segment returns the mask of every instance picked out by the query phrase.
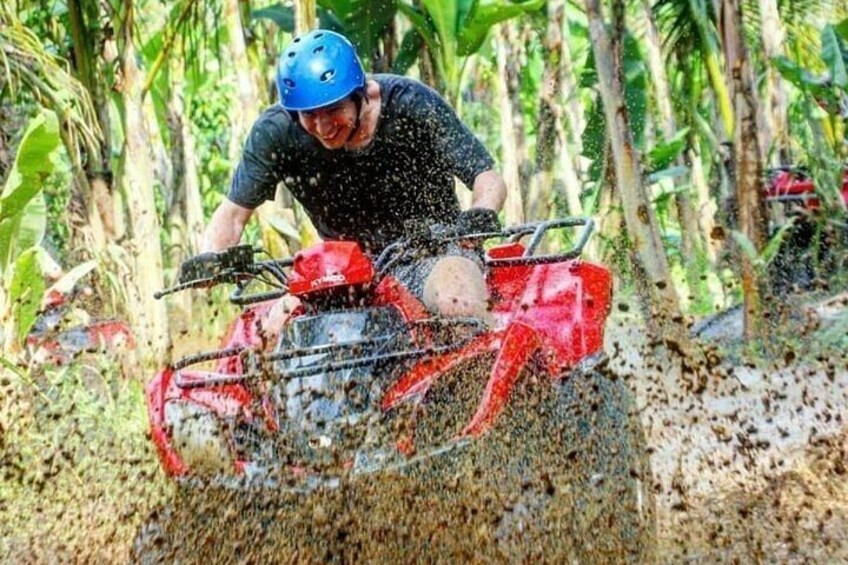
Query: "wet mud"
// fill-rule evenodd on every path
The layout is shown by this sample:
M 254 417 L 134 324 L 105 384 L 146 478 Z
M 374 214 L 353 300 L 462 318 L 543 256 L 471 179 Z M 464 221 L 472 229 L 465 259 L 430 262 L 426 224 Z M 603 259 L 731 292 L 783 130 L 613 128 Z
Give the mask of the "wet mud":
M 586 380 L 553 398 L 526 386 L 506 425 L 479 444 L 424 467 L 382 473 L 303 495 L 280 489 L 226 490 L 211 488 L 192 492 L 169 483 L 162 474 L 144 431 L 146 425 L 140 387 L 91 359 L 82 375 L 63 374 L 26 385 L 4 378 L 4 421 L 0 488 L 0 558 L 4 562 L 175 562 L 573 562 L 588 563 L 841 562 L 848 559 L 848 489 L 845 482 L 848 435 L 844 424 L 848 376 L 845 351 L 817 352 L 798 342 L 770 366 L 745 361 L 744 356 L 728 355 L 697 388 L 675 354 L 651 349 L 639 326 L 619 315 L 609 325 L 606 348 L 612 356 L 604 390 Z M 845 306 L 822 304 L 814 331 L 799 339 L 812 342 L 828 332 L 840 332 Z M 624 405 L 609 398 L 627 387 L 633 396 L 625 419 L 610 418 L 603 407 Z M 615 441 L 630 433 L 621 423 L 637 418 L 645 434 L 623 443 Z M 87 399 L 74 392 L 74 378 L 90 385 Z M 627 519 L 646 515 L 655 529 Z

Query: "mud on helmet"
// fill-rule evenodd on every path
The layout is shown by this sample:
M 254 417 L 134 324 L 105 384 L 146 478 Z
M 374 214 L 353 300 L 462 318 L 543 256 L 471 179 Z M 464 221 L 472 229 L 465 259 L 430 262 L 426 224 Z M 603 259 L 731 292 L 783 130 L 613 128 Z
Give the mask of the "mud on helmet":
M 280 56 L 277 75 L 277 84 L 280 95 L 280 103 L 283 108 L 290 111 L 309 111 L 328 106 L 360 92 L 365 88 L 365 73 L 352 44 L 343 35 L 327 30 L 317 29 L 297 37 L 283 50 Z

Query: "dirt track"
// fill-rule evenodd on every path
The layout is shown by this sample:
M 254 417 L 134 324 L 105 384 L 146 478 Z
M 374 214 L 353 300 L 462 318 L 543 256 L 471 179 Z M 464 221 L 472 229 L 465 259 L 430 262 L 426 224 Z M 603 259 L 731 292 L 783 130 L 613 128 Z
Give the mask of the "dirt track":
M 691 378 L 682 373 L 679 360 L 659 357 L 645 347 L 645 338 L 624 319 L 610 325 L 607 338 L 608 350 L 621 352 L 613 358 L 613 366 L 634 386 L 652 454 L 661 541 L 661 562 L 713 562 L 717 561 L 768 562 L 844 561 L 848 556 L 848 488 L 845 483 L 846 426 L 848 399 L 848 366 L 844 357 L 824 356 L 802 364 L 794 363 L 762 369 L 726 361 L 714 370 L 701 393 L 692 393 Z M 742 326 L 731 319 L 724 324 L 731 333 Z M 790 354 L 780 364 L 792 361 Z
M 692 393 L 688 377 L 682 379 L 679 360 L 645 348 L 645 339 L 635 322 L 617 314 L 609 325 L 607 344 L 615 369 L 634 387 L 651 448 L 660 528 L 660 561 L 664 563 L 765 562 L 843 562 L 848 560 L 848 485 L 846 481 L 846 397 L 848 393 L 848 370 L 844 351 L 835 357 L 784 356 L 775 368 L 760 369 L 727 361 L 714 370 L 701 393 Z M 88 561 L 119 561 L 128 554 L 130 540 L 166 484 L 142 430 L 145 426 L 140 390 L 123 380 L 107 381 L 116 396 L 94 394 L 86 405 L 97 409 L 84 412 L 73 404 L 58 412 L 62 397 L 51 400 L 50 409 L 29 412 L 23 431 L 38 430 L 28 441 L 67 436 L 67 429 L 83 428 L 86 439 L 65 463 L 21 454 L 23 485 L 7 473 L 8 486 L 19 494 L 13 503 L 0 509 L 0 560 L 13 562 Z M 18 461 L 17 451 L 31 448 L 19 443 L 8 454 Z M 67 438 L 59 447 L 68 448 Z

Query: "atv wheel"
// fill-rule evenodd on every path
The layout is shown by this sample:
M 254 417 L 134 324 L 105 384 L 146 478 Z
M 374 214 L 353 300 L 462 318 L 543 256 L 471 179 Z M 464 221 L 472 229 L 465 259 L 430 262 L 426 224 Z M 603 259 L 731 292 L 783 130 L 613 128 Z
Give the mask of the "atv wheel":
M 591 370 L 569 375 L 553 386 L 527 379 L 514 396 L 496 428 L 475 444 L 470 455 L 472 474 L 479 477 L 486 496 L 494 498 L 493 536 L 500 553 L 511 561 L 544 561 L 594 563 L 643 563 L 652 561 L 655 541 L 655 506 L 650 488 L 651 472 L 640 421 L 633 409 L 632 395 L 624 382 L 608 372 L 605 364 Z
M 167 505 L 156 509 L 150 515 L 141 525 L 135 537 L 131 550 L 130 561 L 141 565 L 149 565 L 165 563 L 173 560 L 170 541 L 168 534 L 173 508 Z
M 603 364 L 588 372 L 572 375 L 559 386 L 557 414 L 560 418 L 567 460 L 572 461 L 572 494 L 574 502 L 572 532 L 576 539 L 582 540 L 577 549 L 579 562 L 618 562 L 639 563 L 652 562 L 656 538 L 655 505 L 651 488 L 652 475 L 642 427 L 628 386 Z

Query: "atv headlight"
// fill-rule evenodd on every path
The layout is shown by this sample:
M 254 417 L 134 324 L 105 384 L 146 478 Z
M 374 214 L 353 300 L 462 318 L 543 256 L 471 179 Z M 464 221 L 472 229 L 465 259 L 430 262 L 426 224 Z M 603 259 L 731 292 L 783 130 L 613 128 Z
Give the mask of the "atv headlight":
M 173 447 L 187 466 L 190 472 L 195 475 L 212 475 L 220 473 L 232 473 L 234 468 L 233 455 L 224 437 L 220 421 L 213 413 L 193 403 L 178 401 L 167 403 L 165 407 L 165 422 L 170 428 Z

